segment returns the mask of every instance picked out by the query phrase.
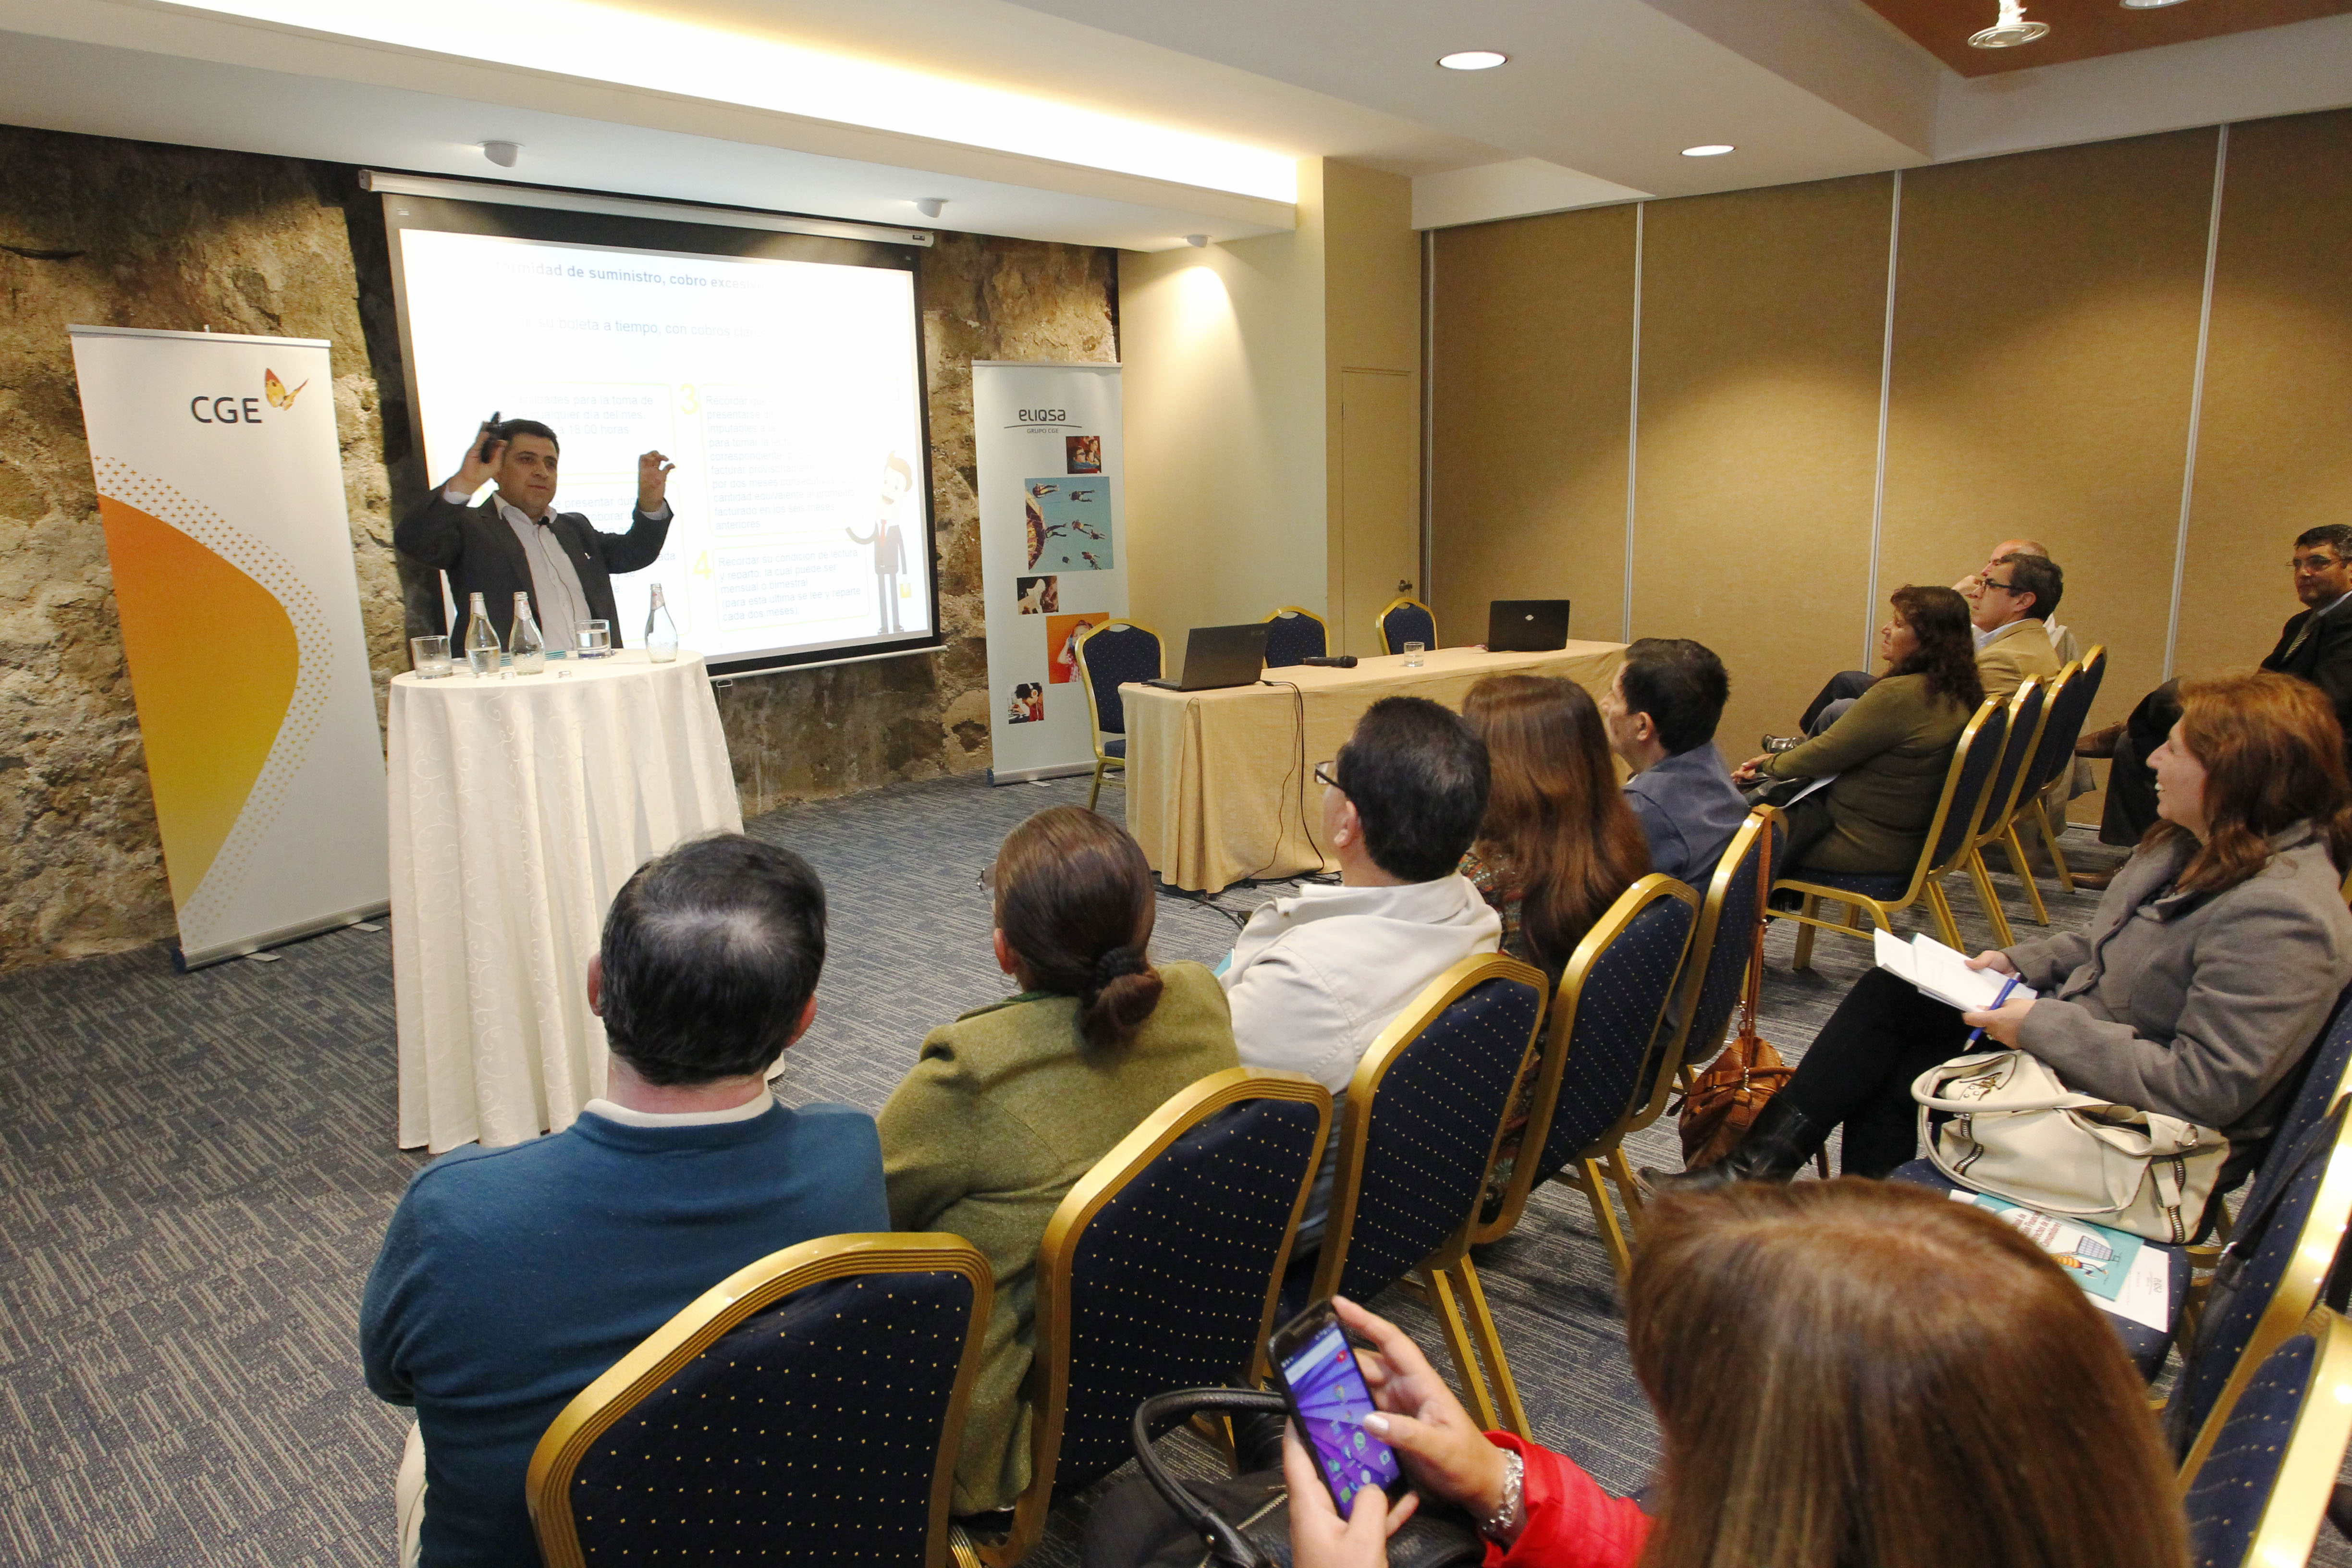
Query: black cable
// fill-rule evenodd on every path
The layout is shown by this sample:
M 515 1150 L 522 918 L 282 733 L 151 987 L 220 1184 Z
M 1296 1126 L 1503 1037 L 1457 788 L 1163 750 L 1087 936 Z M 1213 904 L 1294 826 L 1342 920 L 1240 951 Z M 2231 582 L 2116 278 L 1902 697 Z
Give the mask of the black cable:
M 1276 840 L 1267 860 L 1241 879 L 1252 884 L 1279 858 L 1285 816 L 1291 795 L 1289 785 L 1294 775 L 1303 778 L 1297 794 L 1300 824 L 1315 852 L 1319 870 L 1322 853 L 1307 826 L 1304 801 L 1304 775 L 1308 766 L 1306 757 L 1303 692 L 1294 681 L 1265 679 L 1259 682 L 1265 686 L 1288 688 L 1293 692 L 1295 755 L 1293 763 L 1286 767 L 1278 788 L 1282 792 L 1278 798 Z

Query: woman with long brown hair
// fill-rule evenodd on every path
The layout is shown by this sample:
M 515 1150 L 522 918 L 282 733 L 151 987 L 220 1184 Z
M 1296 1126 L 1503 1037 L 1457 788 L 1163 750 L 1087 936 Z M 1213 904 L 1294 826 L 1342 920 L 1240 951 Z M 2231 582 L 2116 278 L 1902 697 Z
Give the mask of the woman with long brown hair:
M 1571 1460 L 1506 1434 L 1482 1434 L 1410 1337 L 1352 1302 L 1338 1302 L 1344 1321 L 1377 1349 L 1358 1354 L 1380 1411 L 1363 1422 L 1397 1448 L 1418 1493 L 1464 1507 L 1516 1568 L 2183 1568 L 2188 1555 L 2186 1521 L 2145 1389 L 2084 1292 L 2042 1250 L 1992 1215 L 1916 1186 L 1842 1180 L 1662 1199 L 1648 1210 L 1625 1300 L 1633 1367 L 1656 1413 L 1663 1449 L 1652 1514 L 1606 1493 Z M 1398 1516 L 1378 1487 L 1366 1487 L 1343 1521 L 1294 1433 L 1286 1439 L 1291 1533 L 1297 1568 L 1369 1568 L 1386 1563 L 1385 1532 Z
M 898 1229 L 961 1234 L 988 1256 L 997 1284 L 953 1490 L 958 1513 L 1009 1507 L 1030 1480 L 1028 1417 L 1019 1392 L 1034 1352 L 1034 1256 L 1055 1206 L 1094 1163 L 1175 1093 L 1211 1073 L 1239 1065 L 1226 998 L 1215 976 L 1197 963 L 1154 966 L 1149 954 L 1157 900 L 1141 849 L 1121 826 L 1094 812 L 1066 805 L 1036 814 L 1008 836 L 992 867 L 993 956 L 1020 991 L 930 1032 L 918 1061 L 878 1117 L 892 1225 Z
M 1952 589 L 1906 585 L 1889 597 L 1893 614 L 1880 630 L 1878 647 L 1885 672 L 1825 731 L 1789 751 L 1752 757 L 1732 774 L 1742 787 L 1776 781 L 1833 777 L 1835 781 L 1789 808 L 1783 865 L 1848 874 L 1903 874 L 1916 865 L 1933 818 L 1955 744 L 1985 696 L 1977 668 L 1969 603 Z
M 2291 676 L 2260 673 L 2181 682 L 2182 717 L 2153 756 L 2161 817 L 2113 879 L 2087 929 L 1979 953 L 1970 966 L 2019 976 L 2036 994 L 2013 998 L 1997 1011 L 1961 1013 L 1879 969 L 1863 976 L 1814 1040 L 1795 1073 L 1724 1162 L 1661 1182 L 1679 1186 L 1792 1175 L 1842 1123 L 1842 1170 L 1851 1174 L 1883 1176 L 1917 1154 L 1917 1115 L 1910 1087 L 1920 1073 L 1960 1053 L 1967 1030 L 1980 1026 L 1990 1042 L 2032 1052 L 2074 1090 L 2220 1130 L 2231 1142 L 2233 1166 L 2250 1166 L 2277 1122 L 2294 1068 L 2352 975 L 2352 922 L 2338 884 L 2352 858 L 2352 798 L 2338 722 L 2324 692 Z
M 1514 673 L 1486 678 L 1472 687 L 1464 706 L 1464 718 L 1487 747 L 1492 782 L 1477 837 L 1460 868 L 1503 918 L 1503 949 L 1544 969 L 1557 979 L 1585 933 L 1650 864 L 1646 840 L 1616 781 L 1604 723 L 1593 698 L 1573 680 Z

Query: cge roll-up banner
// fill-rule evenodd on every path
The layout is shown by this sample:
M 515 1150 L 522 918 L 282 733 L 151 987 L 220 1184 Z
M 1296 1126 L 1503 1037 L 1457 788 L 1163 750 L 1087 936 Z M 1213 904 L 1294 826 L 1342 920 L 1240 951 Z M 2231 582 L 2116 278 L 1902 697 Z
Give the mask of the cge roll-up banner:
M 976 362 L 971 365 L 983 594 L 992 710 L 992 782 L 1002 784 L 1090 772 L 1094 760 L 1092 720 L 1075 659 L 1076 639 L 1107 621 L 1125 617 L 1129 604 L 1122 487 L 1123 461 L 1120 366 L 1114 363 Z
M 185 966 L 196 967 L 366 917 L 388 908 L 388 831 L 384 768 L 358 603 L 326 341 L 77 326 L 69 328 L 124 646 Z

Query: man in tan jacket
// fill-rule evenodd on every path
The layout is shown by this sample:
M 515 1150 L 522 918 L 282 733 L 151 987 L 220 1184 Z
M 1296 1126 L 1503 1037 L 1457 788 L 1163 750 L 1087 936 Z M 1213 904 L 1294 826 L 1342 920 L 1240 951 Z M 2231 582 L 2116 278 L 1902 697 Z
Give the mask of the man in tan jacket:
M 2005 699 L 2014 694 L 2028 678 L 2039 678 L 2046 683 L 2059 672 L 2062 665 L 2047 634 L 2044 618 L 2054 611 L 2063 594 L 2063 572 L 2045 556 L 2012 552 L 1995 559 L 1980 578 L 1980 589 L 1970 606 L 1977 644 L 1977 660 L 1986 696 Z

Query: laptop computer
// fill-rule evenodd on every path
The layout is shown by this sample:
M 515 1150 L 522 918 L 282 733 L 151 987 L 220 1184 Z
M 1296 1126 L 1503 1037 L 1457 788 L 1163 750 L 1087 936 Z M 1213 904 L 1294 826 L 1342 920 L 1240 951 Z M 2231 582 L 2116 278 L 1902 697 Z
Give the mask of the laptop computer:
M 1491 602 L 1486 647 L 1493 652 L 1556 651 L 1566 645 L 1571 602 L 1566 599 L 1547 600 L 1498 600 Z
M 1251 685 L 1258 681 L 1263 671 L 1267 624 L 1261 621 L 1243 625 L 1192 628 L 1189 637 L 1181 674 L 1178 679 L 1159 678 L 1142 684 L 1180 691 L 1194 691 Z

